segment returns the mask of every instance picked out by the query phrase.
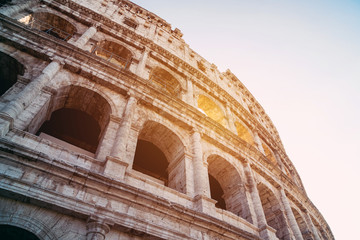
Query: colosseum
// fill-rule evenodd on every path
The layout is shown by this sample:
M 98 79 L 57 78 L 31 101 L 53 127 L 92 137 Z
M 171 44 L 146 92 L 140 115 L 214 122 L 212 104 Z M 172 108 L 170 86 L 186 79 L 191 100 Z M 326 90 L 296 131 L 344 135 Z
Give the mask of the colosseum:
M 321 214 L 308 198 L 299 175 L 286 154 L 278 133 L 271 120 L 251 93 L 231 71 L 220 72 L 216 66 L 200 56 L 182 39 L 182 32 L 155 14 L 127 0 L 2 0 L 0 6 L 0 69 L 1 87 L 0 110 L 0 234 L 6 239 L 54 240 L 59 239 L 69 240 L 78 239 L 97 240 L 152 239 L 177 240 L 190 239 L 217 240 L 244 239 L 329 240 L 334 238 L 330 228 Z

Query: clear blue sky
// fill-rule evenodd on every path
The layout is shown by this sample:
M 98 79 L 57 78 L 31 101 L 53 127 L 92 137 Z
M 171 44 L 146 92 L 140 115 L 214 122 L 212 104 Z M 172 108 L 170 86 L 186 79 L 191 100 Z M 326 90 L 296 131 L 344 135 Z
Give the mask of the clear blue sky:
M 346 240 L 359 238 L 358 234 L 360 210 L 360 139 L 360 0 L 316 0 L 295 1 L 291 0 L 228 0 L 216 1 L 194 0 L 173 1 L 159 0 L 135 0 L 134 2 L 158 15 L 184 33 L 184 39 L 191 48 L 224 71 L 228 68 L 242 81 L 260 103 L 273 121 L 279 132 L 287 153 L 300 174 L 310 198 L 325 217 L 337 240 Z

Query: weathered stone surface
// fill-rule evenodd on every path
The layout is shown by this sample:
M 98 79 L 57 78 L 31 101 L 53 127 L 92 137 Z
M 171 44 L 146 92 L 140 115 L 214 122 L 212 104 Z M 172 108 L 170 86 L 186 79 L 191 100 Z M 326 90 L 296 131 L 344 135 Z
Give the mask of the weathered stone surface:
M 129 1 L 87 0 L 14 0 L 13 4 L 6 4 L 0 7 L 0 53 L 2 92 L 0 101 L 0 225 L 20 227 L 41 239 L 273 239 L 334 239 L 330 229 L 323 217 L 307 197 L 300 178 L 286 154 L 276 129 L 258 102 L 230 70 L 223 73 L 196 53 L 183 41 L 181 31 L 154 14 Z

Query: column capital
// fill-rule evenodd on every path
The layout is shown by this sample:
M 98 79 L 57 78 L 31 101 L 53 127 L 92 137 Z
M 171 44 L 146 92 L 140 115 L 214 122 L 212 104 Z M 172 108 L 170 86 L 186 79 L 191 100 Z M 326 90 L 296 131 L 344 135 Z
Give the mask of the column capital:
M 86 239 L 89 240 L 104 240 L 106 235 L 110 230 L 110 226 L 113 225 L 113 222 L 109 221 L 111 220 L 100 219 L 89 217 L 88 221 L 87 219 L 86 230 L 87 228 Z

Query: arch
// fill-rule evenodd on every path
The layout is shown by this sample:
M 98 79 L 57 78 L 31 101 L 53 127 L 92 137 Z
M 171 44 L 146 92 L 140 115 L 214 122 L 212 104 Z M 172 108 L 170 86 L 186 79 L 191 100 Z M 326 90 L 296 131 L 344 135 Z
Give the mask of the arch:
M 184 145 L 180 139 L 175 133 L 165 126 L 154 121 L 146 121 L 143 126 L 139 134 L 135 154 L 133 165 L 133 169 L 138 170 L 143 173 L 164 181 L 165 185 L 178 191 L 186 194 L 185 163 L 185 149 Z M 154 165 L 150 169 L 149 165 Z M 145 158 L 147 159 L 140 159 Z
M 212 100 L 204 95 L 199 95 L 197 100 L 198 106 L 206 115 L 212 119 L 225 127 L 227 126 L 226 121 L 225 115 L 224 114 L 220 107 Z
M 151 72 L 149 77 L 150 81 L 151 81 L 165 90 L 171 94 L 175 96 L 178 96 L 181 91 L 181 87 L 179 81 L 171 74 L 167 71 L 159 67 L 155 67 Z
M 64 41 L 68 41 L 77 31 L 76 27 L 71 23 L 67 20 L 55 14 L 47 12 L 36 12 L 32 14 L 19 19 L 19 21 L 27 25 L 32 28 L 46 33 Z
M 290 239 L 290 234 L 287 227 L 286 219 L 283 212 L 282 211 L 281 207 L 280 202 L 272 191 L 266 186 L 262 183 L 259 183 L 257 186 L 262 205 L 264 212 L 267 224 L 276 230 L 276 236 L 280 239 Z
M 235 125 L 237 132 L 238 136 L 245 141 L 250 144 L 253 145 L 254 141 L 253 137 L 249 129 L 243 124 L 236 120 Z
M 16 213 L 4 212 L 6 213 L 1 214 L 0 217 L 0 225 L 6 225 L 23 229 L 31 233 L 36 236 L 37 239 L 44 240 L 55 240 L 57 239 L 50 228 L 47 227 L 44 223 L 37 219 L 31 218 L 33 217 L 26 216 Z
M 304 239 L 311 239 L 312 233 L 311 235 L 311 231 L 308 228 L 306 223 L 304 219 L 301 215 L 299 211 L 298 211 L 294 208 L 292 208 L 292 212 L 293 212 L 295 218 L 301 232 Z
M 40 240 L 36 235 L 31 232 L 19 227 L 14 226 L 5 224 L 0 224 L 0 237 L 1 235 L 3 239 L 22 240 Z
M 274 154 L 270 148 L 262 141 L 262 146 L 264 150 L 266 158 L 270 160 L 273 164 L 277 165 L 277 161 Z
M 15 59 L 12 57 L 0 51 L 0 96 L 4 94 L 8 90 L 16 83 L 18 75 L 23 75 L 24 73 L 24 66 Z
M 37 134 L 46 137 L 50 135 L 49 139 L 55 141 L 57 139 L 62 141 L 57 141 L 57 142 L 68 147 L 65 143 L 75 146 L 73 150 L 82 152 L 80 149 L 86 150 L 85 154 L 92 156 L 96 151 L 110 118 L 111 108 L 107 100 L 97 93 L 89 89 L 77 86 L 68 86 L 60 89 L 59 90 L 53 100 L 53 105 L 50 119 L 42 124 L 42 126 L 38 129 Z
M 211 197 L 219 202 L 215 206 L 231 212 L 245 219 L 250 222 L 252 222 L 249 208 L 246 199 L 245 191 L 243 186 L 241 177 L 239 173 L 235 167 L 229 162 L 223 158 L 218 155 L 213 154 L 207 158 L 210 187 Z
M 105 40 L 98 42 L 98 43 L 94 48 L 92 52 L 96 55 L 104 59 L 125 69 L 127 69 L 130 65 L 133 57 L 133 53 L 128 49 L 122 45 L 112 41 Z

